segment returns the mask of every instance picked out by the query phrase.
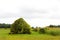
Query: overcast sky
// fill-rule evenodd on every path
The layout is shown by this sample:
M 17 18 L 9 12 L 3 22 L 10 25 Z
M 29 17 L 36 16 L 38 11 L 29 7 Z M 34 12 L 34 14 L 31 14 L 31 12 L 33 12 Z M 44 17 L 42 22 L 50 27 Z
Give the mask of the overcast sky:
M 31 26 L 46 26 L 51 24 L 56 25 L 60 25 L 60 0 L 0 0 L 0 23 L 11 23 L 11 24 L 17 19 L 21 17 L 25 19 Z

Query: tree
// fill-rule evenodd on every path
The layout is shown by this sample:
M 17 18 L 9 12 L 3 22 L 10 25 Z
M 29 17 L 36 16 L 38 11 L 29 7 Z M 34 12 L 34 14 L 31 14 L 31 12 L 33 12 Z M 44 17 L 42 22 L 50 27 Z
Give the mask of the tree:
M 30 25 L 22 18 L 20 18 L 16 20 L 11 26 L 11 33 L 14 34 L 18 33 L 23 34 L 30 34 L 31 33 L 30 29 Z
M 53 27 L 55 27 L 55 28 L 59 26 L 56 25 L 50 25 L 48 26 L 52 28 Z

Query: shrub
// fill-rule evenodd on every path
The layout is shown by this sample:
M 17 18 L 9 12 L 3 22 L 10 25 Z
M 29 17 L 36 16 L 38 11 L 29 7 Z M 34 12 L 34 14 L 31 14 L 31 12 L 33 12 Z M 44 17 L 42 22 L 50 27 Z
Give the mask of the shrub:
M 34 29 L 34 27 L 30 27 L 33 29 Z
M 29 34 L 31 33 L 30 29 L 30 25 L 22 18 L 20 18 L 16 20 L 11 26 L 11 33 L 17 34 L 18 33 Z
M 45 34 L 46 32 L 47 31 L 43 28 L 41 28 L 40 30 L 39 28 L 39 33 Z

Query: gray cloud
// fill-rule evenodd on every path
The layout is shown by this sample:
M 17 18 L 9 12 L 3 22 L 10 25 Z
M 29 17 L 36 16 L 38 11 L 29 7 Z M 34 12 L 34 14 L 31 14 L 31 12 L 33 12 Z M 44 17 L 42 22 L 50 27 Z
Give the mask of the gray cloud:
M 14 11 L 12 12 L 8 10 L 6 13 L 3 9 L 1 13 L 0 11 L 0 18 L 7 18 L 14 17 L 18 17 L 31 18 L 37 18 L 42 17 L 40 16 L 47 13 L 48 12 L 44 9 L 40 9 L 38 10 L 34 9 L 30 8 L 32 9 L 28 8 L 19 8 L 21 9 L 17 8 L 14 10 L 19 10 L 15 13 Z M 9 12 L 8 13 L 8 11 L 9 11 Z
M 14 22 L 14 20 L 16 20 L 16 18 L 23 17 L 23 18 L 26 18 L 28 23 L 30 23 L 31 25 L 35 25 L 36 26 L 36 25 L 39 25 L 39 26 L 41 25 L 42 26 L 44 25 L 45 26 L 45 25 L 49 25 L 49 24 L 60 24 L 59 20 L 60 21 L 59 19 L 60 19 L 60 1 L 57 1 L 57 0 L 28 0 L 26 1 L 26 0 L 10 0 L 10 1 L 9 0 L 8 1 L 6 0 L 5 1 L 4 0 L 0 0 L 0 23 L 11 23 Z M 55 20 L 58 19 L 58 20 Z M 4 2 L 3 1 L 4 1 Z
M 60 14 L 58 13 L 53 14 L 50 18 L 51 19 L 60 19 Z
M 22 12 L 27 13 L 34 13 L 35 12 L 43 14 L 41 13 L 47 13 L 47 10 L 45 9 L 37 9 L 39 10 L 27 8 L 25 9 L 23 9 Z
M 21 5 L 21 4 L 19 4 L 18 3 L 16 5 L 13 5 L 13 7 L 12 7 L 12 4 L 10 5 L 11 6 L 11 8 L 9 8 L 9 5 L 8 8 L 6 7 L 4 8 L 4 7 L 2 7 L 3 10 L 2 11 L 0 10 L 0 18 L 10 18 L 10 17 L 25 17 L 25 18 L 47 18 L 47 17 L 49 18 L 50 17 L 53 18 L 52 16 L 49 16 L 51 15 L 58 12 L 59 11 L 58 9 L 59 9 L 58 6 L 56 6 L 58 3 L 56 5 L 54 5 L 55 2 L 57 2 L 53 0 L 52 4 L 50 4 L 52 0 L 50 2 L 48 1 L 47 0 L 45 1 L 45 4 L 43 3 L 43 1 L 41 1 L 38 3 L 38 0 L 36 5 L 36 0 L 35 0 L 35 2 L 34 2 L 34 0 L 33 1 L 34 3 L 30 3 L 30 5 L 29 4 L 26 4 L 26 5 L 24 3 Z M 51 8 L 52 10 L 48 9 Z M 22 6 L 22 5 L 25 5 L 25 6 Z M 42 4 L 44 4 L 42 5 Z M 20 5 L 18 6 L 18 5 Z M 49 12 L 51 12 L 49 13 Z M 51 14 L 51 13 L 53 13 Z M 47 2 L 46 1 L 47 1 Z M 20 3 L 20 2 L 19 3 Z M 25 2 L 26 3 L 26 2 Z M 48 3 L 49 2 L 49 3 Z M 53 2 L 54 2 L 54 3 Z M 35 4 L 34 4 L 35 3 Z M 42 4 L 41 3 L 42 3 Z M 17 5 L 18 4 L 18 5 Z M 50 5 L 49 5 L 50 4 Z M 16 5 L 17 5 L 17 6 Z M 28 6 L 29 5 L 29 6 Z M 21 6 L 21 7 L 20 6 Z M 20 7 L 20 8 L 19 7 Z

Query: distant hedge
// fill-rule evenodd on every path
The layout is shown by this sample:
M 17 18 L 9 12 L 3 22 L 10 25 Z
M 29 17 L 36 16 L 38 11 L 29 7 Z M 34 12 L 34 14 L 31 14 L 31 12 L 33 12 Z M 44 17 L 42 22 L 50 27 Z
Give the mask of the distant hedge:
M 0 28 L 10 28 L 11 24 L 7 24 L 3 23 L 1 24 L 0 22 Z

